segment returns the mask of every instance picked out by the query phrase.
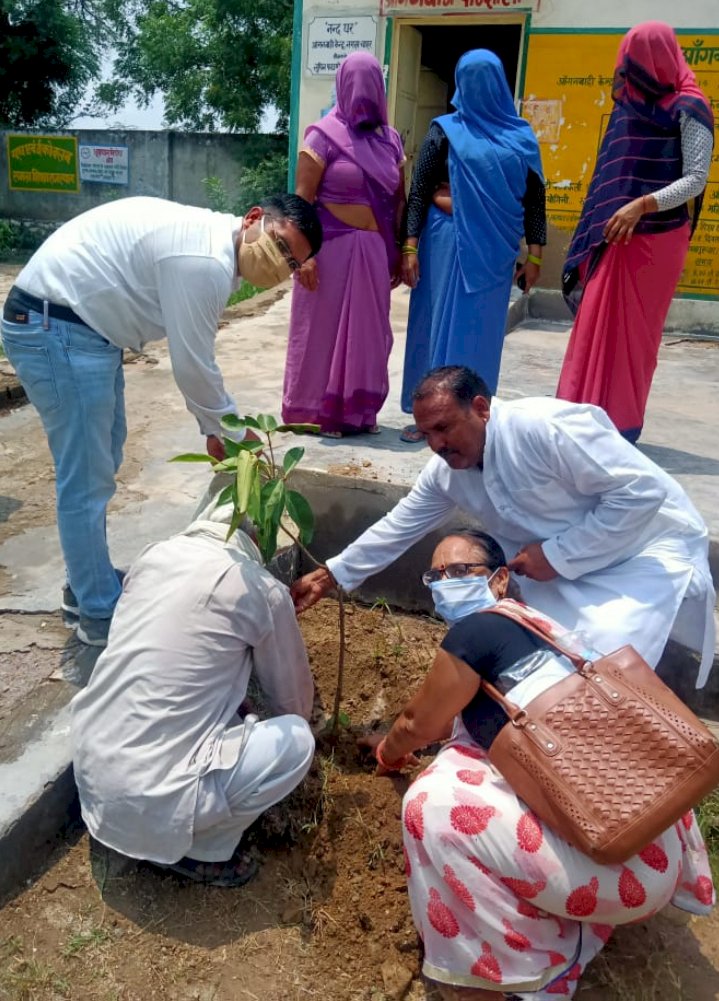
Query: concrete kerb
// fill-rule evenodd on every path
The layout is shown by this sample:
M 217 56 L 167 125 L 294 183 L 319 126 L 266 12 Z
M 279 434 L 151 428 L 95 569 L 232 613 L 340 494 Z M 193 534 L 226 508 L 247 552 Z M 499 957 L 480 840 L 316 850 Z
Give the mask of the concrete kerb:
M 57 841 L 79 819 L 79 807 L 72 769 L 70 745 L 70 701 L 76 692 L 88 680 L 100 650 L 81 644 L 71 635 L 62 651 L 60 668 L 53 674 L 51 684 L 38 688 L 30 705 L 23 704 L 23 712 L 13 713 L 3 735 L 3 758 L 0 762 L 0 854 L 4 864 L 0 868 L 0 899 L 10 894 L 35 871 L 43 866 Z M 33 620 L 44 613 L 35 613 Z

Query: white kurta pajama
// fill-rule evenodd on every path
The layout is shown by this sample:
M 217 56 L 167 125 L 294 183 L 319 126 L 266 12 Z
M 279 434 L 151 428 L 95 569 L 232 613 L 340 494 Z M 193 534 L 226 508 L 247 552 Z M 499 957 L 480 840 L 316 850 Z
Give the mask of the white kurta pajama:
M 73 699 L 72 731 L 75 773 L 84 822 L 95 839 L 129 857 L 171 864 L 186 856 L 203 861 L 225 861 L 231 856 L 244 831 L 262 812 L 285 797 L 303 778 L 311 763 L 315 743 L 307 722 L 312 708 L 313 682 L 289 593 L 251 556 L 258 551 L 238 532 L 233 543 L 225 544 L 226 526 L 198 520 L 184 533 L 147 548 L 131 567 L 111 625 L 108 646 L 98 660 L 88 686 Z M 279 716 L 249 726 L 236 716 L 252 672 Z
M 551 616 L 567 628 L 582 630 L 595 648 L 607 653 L 629 642 L 655 667 L 670 635 L 703 654 L 696 687 L 705 684 L 714 657 L 714 592 L 708 564 L 708 534 L 702 519 L 678 483 L 620 436 L 601 409 L 548 398 L 532 398 L 508 402 L 492 401 L 482 469 L 453 470 L 437 455 L 428 462 L 407 497 L 336 557 L 326 561 L 336 580 L 349 591 L 394 561 L 412 545 L 460 509 L 475 518 L 502 545 L 509 560 L 525 544 L 538 540 L 558 577 L 545 583 L 522 578 L 523 598 L 532 606 Z

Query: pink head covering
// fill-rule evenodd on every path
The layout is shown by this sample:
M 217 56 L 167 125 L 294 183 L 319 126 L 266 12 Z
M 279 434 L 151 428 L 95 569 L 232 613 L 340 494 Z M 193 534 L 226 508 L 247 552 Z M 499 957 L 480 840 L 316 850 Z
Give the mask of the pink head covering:
M 401 142 L 397 133 L 387 123 L 387 107 L 382 69 L 376 58 L 368 53 L 359 52 L 349 55 L 341 64 L 336 75 L 336 104 L 328 114 L 310 127 L 323 133 L 346 157 L 354 162 L 383 190 L 394 195 L 397 187 L 397 165 L 402 156 Z
M 349 55 L 341 64 L 336 75 L 336 106 L 333 110 L 337 117 L 352 129 L 372 129 L 382 125 L 387 126 L 387 109 L 383 73 L 378 60 L 369 53 L 360 52 Z
M 648 21 L 635 26 L 625 36 L 620 46 L 615 72 L 613 95 L 615 102 L 658 108 L 673 117 L 682 110 L 698 119 L 709 128 L 713 129 L 713 115 L 710 103 L 698 85 L 694 74 L 687 64 L 673 28 L 668 24 L 657 21 Z

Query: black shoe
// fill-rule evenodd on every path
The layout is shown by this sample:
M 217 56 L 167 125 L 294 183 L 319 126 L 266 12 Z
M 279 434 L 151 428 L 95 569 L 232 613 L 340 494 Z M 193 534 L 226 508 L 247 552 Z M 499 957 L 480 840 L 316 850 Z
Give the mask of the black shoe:
M 76 629 L 76 635 L 79 640 L 86 645 L 103 648 L 107 645 L 109 630 L 112 619 L 110 618 L 95 619 L 80 615 Z
M 259 867 L 258 862 L 247 853 L 236 851 L 229 861 L 223 862 L 204 862 L 185 857 L 174 864 L 157 866 L 193 881 L 207 885 L 229 888 L 240 887 L 251 881 L 257 874 Z
M 61 607 L 65 624 L 72 627 L 76 625 L 80 615 L 80 609 L 75 595 L 69 584 L 67 583 L 63 586 L 62 595 Z M 121 587 L 127 571 L 116 569 L 115 572 Z

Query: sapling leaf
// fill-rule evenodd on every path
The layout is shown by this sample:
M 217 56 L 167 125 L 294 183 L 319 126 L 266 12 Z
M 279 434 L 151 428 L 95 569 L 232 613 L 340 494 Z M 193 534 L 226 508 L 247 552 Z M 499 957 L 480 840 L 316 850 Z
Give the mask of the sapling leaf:
M 250 494 L 247 505 L 247 515 L 257 528 L 261 522 L 261 481 L 258 469 L 258 474 L 252 481 Z
M 231 502 L 234 500 L 235 490 L 235 482 L 225 487 L 220 493 L 217 499 L 217 506 L 221 506 Z
M 305 448 L 297 446 L 289 449 L 283 459 L 283 470 L 286 477 L 298 464 L 304 455 Z
M 288 513 L 297 526 L 302 544 L 306 546 L 311 543 L 314 532 L 314 516 L 309 503 L 303 495 L 293 490 L 286 490 L 285 503 Z
M 285 495 L 286 491 L 284 481 L 279 479 L 269 481 L 262 485 L 260 502 L 261 512 L 261 518 L 258 532 L 261 549 L 265 562 L 269 562 L 276 552 L 277 546 L 277 538 L 281 517 L 285 507 Z
M 236 508 L 235 508 L 226 537 L 226 541 L 230 540 L 241 524 L 243 516 L 241 512 Z
M 265 414 L 259 414 L 257 418 L 257 422 L 259 429 L 265 432 L 273 432 L 277 430 L 278 426 L 278 421 L 274 416 Z
M 253 489 L 253 480 L 258 477 L 257 463 L 253 455 L 248 451 L 241 451 L 237 457 L 237 474 L 236 478 L 237 490 L 237 509 L 241 516 L 245 515 Z
M 290 423 L 288 424 L 280 424 L 275 430 L 279 433 L 293 433 L 297 434 L 310 433 L 318 434 L 322 428 L 319 424 L 305 423 Z
M 237 442 L 224 436 L 223 440 L 226 457 L 235 457 L 240 451 L 244 450 L 256 452 L 261 451 L 263 447 L 263 442 L 256 440 L 245 440 Z
M 247 418 L 243 419 L 240 418 L 235 414 L 230 413 L 223 416 L 220 421 L 222 426 L 229 429 L 236 430 L 244 428 L 247 423 Z
M 178 462 L 182 463 L 199 462 L 208 462 L 212 464 L 217 464 L 218 460 L 206 453 L 185 453 L 171 458 L 168 462 Z
M 337 719 L 339 725 L 345 729 L 349 728 L 351 724 L 351 720 L 348 714 L 344 711 L 340 710 L 338 714 Z
M 284 508 L 286 492 L 284 481 L 281 479 L 268 480 L 262 487 L 261 492 L 261 500 L 266 512 L 274 514 L 275 510 L 279 508 L 280 514 Z
M 249 415 L 245 415 L 242 422 L 242 425 L 256 430 L 260 430 L 260 425 L 257 419 Z

